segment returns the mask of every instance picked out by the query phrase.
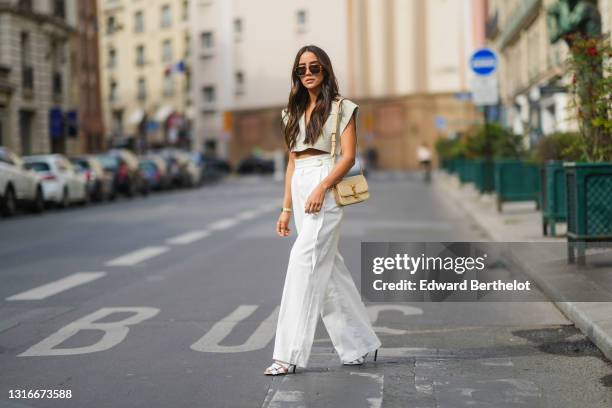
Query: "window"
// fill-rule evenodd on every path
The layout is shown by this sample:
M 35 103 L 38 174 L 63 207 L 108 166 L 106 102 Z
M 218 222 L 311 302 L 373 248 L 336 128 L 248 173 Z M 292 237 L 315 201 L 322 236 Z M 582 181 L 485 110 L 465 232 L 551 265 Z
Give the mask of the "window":
M 215 100 L 215 90 L 214 86 L 204 86 L 202 89 L 202 94 L 204 103 L 207 104 L 213 103 Z
M 186 33 L 185 36 L 185 48 L 184 57 L 186 58 L 190 56 L 191 54 L 191 37 L 189 33 Z
M 174 93 L 174 79 L 172 75 L 168 74 L 169 75 L 164 75 L 163 82 L 163 95 L 167 97 L 172 96 Z
M 201 42 L 202 48 L 207 50 L 212 48 L 214 44 L 213 41 L 213 33 L 209 31 L 207 32 L 203 32 L 201 35 Z
M 146 85 L 145 78 L 141 76 L 138 80 L 137 95 L 138 100 L 142 101 L 146 99 Z
M 163 5 L 161 11 L 161 27 L 168 27 L 172 24 L 172 20 L 171 11 L 170 5 Z
M 136 50 L 136 65 L 139 66 L 143 66 L 145 63 L 145 46 L 143 45 L 139 45 Z
M 162 61 L 165 62 L 171 62 L 173 58 L 172 51 L 172 44 L 170 39 L 167 39 L 163 41 L 162 48 Z
M 107 35 L 110 35 L 117 31 L 117 24 L 116 20 L 114 16 L 108 16 L 106 22 L 106 26 L 107 30 L 106 31 Z
M 134 14 L 134 32 L 139 33 L 145 32 L 144 31 L 144 16 L 142 11 L 139 11 Z
M 29 90 L 33 90 L 34 84 L 34 74 L 33 67 L 31 63 L 31 59 L 30 40 L 29 33 L 25 32 L 21 32 L 21 40 L 20 44 L 21 48 L 22 79 L 22 88 Z
M 240 95 L 244 93 L 244 75 L 242 71 L 237 71 L 235 74 L 235 93 L 236 95 Z
M 33 11 L 33 7 L 32 0 L 19 0 L 17 4 L 18 8 L 28 11 Z
M 22 65 L 31 65 L 31 59 L 30 40 L 29 33 L 27 32 L 22 32 L 21 35 L 21 42 L 20 46 Z
M 237 41 L 241 41 L 242 31 L 242 19 L 240 18 L 236 18 L 233 25 L 234 29 L 234 40 Z
M 111 69 L 116 67 L 117 63 L 117 54 L 116 50 L 111 48 L 110 50 L 109 48 L 108 61 L 108 68 Z
M 183 13 L 182 17 L 183 21 L 187 21 L 188 20 L 189 10 L 189 4 L 188 0 L 184 0 L 183 3 Z
M 184 86 L 185 86 L 184 90 L 187 94 L 190 90 L 191 86 L 191 73 L 189 69 L 186 69 L 185 72 L 185 77 Z
M 109 98 L 111 102 L 114 102 L 118 100 L 118 85 L 116 81 L 111 81 L 110 87 Z
M 296 14 L 297 20 L 297 28 L 298 32 L 302 32 L 306 31 L 307 23 L 307 13 L 305 10 L 301 9 L 299 10 L 298 10 Z
M 60 18 L 64 19 L 66 16 L 65 0 L 54 0 L 53 5 L 53 12 L 54 16 Z

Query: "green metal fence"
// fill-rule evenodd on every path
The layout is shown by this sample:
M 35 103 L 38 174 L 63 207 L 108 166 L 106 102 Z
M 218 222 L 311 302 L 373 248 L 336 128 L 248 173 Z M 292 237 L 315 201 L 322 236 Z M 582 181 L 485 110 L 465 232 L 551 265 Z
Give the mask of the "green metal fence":
M 548 236 L 548 229 L 549 225 L 552 237 L 556 235 L 556 223 L 566 221 L 567 216 L 566 203 L 565 171 L 563 165 L 563 161 L 547 161 L 543 167 L 542 192 L 541 196 L 542 206 L 542 212 L 543 234 Z
M 527 201 L 534 200 L 538 204 L 540 188 L 540 183 L 539 170 L 537 165 L 532 163 L 528 163 L 521 160 L 507 159 L 498 159 L 494 161 L 494 186 L 497 197 L 497 209 L 501 213 L 503 203 L 514 201 Z
M 566 203 L 568 230 L 567 234 L 568 244 L 568 261 L 574 263 L 576 250 L 579 264 L 585 264 L 586 242 L 612 242 L 612 163 L 579 163 L 573 162 L 564 164 L 566 193 Z

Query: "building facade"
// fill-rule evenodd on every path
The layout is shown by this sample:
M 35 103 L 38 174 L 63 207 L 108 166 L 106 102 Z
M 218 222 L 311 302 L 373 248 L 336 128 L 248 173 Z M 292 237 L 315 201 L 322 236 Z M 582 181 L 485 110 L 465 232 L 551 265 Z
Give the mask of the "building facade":
M 297 51 L 305 44 L 317 44 L 330 55 L 342 94 L 355 100 L 362 107 L 358 129 L 361 150 L 373 148 L 379 150 L 379 164 L 385 168 L 413 168 L 417 166 L 415 147 L 425 140 L 432 146 L 437 138 L 462 132 L 479 120 L 481 116 L 463 96 L 468 89 L 467 59 L 474 47 L 484 42 L 484 30 L 473 29 L 475 22 L 485 27 L 484 0 L 345 0 L 330 2 L 319 0 L 268 0 L 262 3 L 245 0 L 192 0 L 192 58 L 194 69 L 193 99 L 196 110 L 194 135 L 200 146 L 208 142 L 218 145 L 218 152 L 235 164 L 256 148 L 265 150 L 286 149 L 280 130 L 280 110 L 286 105 L 291 84 L 291 68 Z
M 77 60 L 77 13 L 75 0 L 1 0 L 0 5 L 0 145 L 6 146 L 21 155 L 55 152 L 71 154 L 80 152 L 82 148 L 78 135 L 78 86 L 72 79 L 76 77 L 75 67 Z
M 191 113 L 189 47 L 190 37 L 189 28 L 189 0 L 98 0 L 98 10 L 101 75 L 105 127 L 109 145 L 127 145 L 138 151 L 157 146 L 174 145 L 186 147 L 190 146 L 190 117 Z
M 567 89 L 570 80 L 564 67 L 569 51 L 564 41 L 550 44 L 546 20 L 547 9 L 557 0 L 489 0 L 489 13 L 488 36 L 490 43 L 500 54 L 500 87 L 502 110 L 502 121 L 516 133 L 525 135 L 527 145 L 534 145 L 540 137 L 557 132 L 577 131 L 577 124 L 569 107 L 571 97 Z
M 101 101 L 100 66 L 99 61 L 98 33 L 97 0 L 78 0 L 78 61 L 76 68 L 78 80 L 79 104 L 80 112 L 79 129 L 80 139 L 82 140 L 85 152 L 99 152 L 105 149 L 104 128 Z

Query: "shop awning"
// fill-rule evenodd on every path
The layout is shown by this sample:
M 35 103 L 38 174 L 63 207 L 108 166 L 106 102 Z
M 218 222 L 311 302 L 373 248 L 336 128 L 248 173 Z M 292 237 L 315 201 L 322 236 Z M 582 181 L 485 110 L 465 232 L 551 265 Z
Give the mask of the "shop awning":
M 128 120 L 128 124 L 130 125 L 134 125 L 139 124 L 142 120 L 144 116 L 144 110 L 142 109 L 139 109 L 135 110 L 129 115 Z
M 165 122 L 168 117 L 174 110 L 171 105 L 162 105 L 157 111 L 155 115 L 155 120 L 159 122 Z

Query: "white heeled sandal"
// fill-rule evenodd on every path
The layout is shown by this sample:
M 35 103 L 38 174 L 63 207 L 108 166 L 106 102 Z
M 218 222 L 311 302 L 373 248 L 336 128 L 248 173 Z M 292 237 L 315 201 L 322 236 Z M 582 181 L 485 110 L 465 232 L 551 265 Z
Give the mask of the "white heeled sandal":
M 364 364 L 369 353 L 367 353 L 364 355 L 354 360 L 346 362 L 343 362 L 343 365 L 362 365 Z M 374 353 L 374 356 L 373 361 L 375 361 L 377 360 L 377 356 L 378 350 L 377 348 Z
M 295 373 L 296 365 L 292 364 L 287 364 L 276 361 L 264 371 L 264 375 L 276 376 L 281 375 L 285 375 L 291 373 Z

